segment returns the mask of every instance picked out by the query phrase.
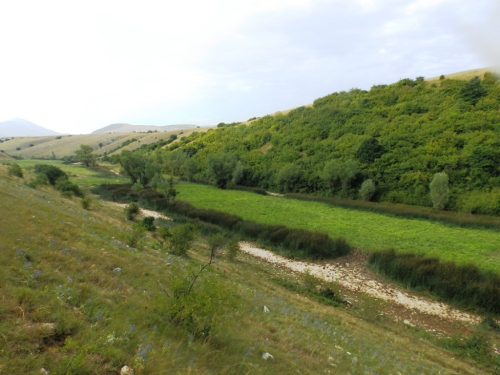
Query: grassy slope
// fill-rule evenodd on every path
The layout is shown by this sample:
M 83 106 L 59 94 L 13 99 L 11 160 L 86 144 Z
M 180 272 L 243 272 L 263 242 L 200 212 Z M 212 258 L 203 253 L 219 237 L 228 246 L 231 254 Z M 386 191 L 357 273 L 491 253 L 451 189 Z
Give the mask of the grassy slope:
M 112 133 L 63 136 L 58 140 L 56 136 L 44 137 L 16 137 L 0 144 L 0 148 L 10 155 L 17 156 L 21 156 L 25 158 L 51 158 L 53 151 L 57 158 L 73 155 L 75 150 L 79 148 L 81 144 L 86 144 L 91 146 L 96 150 L 95 153 L 100 155 L 106 152 L 110 152 L 120 146 L 126 141 L 135 138 L 140 141 L 133 142 L 127 146 L 118 150 L 133 150 L 144 144 L 148 144 L 156 142 L 163 139 L 167 139 L 173 134 L 177 134 L 179 138 L 186 136 L 195 131 L 202 132 L 207 130 L 207 128 L 199 128 L 180 131 L 176 131 L 153 133 Z M 99 143 L 103 143 L 103 147 L 99 148 Z M 19 147 L 22 150 L 15 150 Z M 33 143 L 33 147 L 29 146 Z M 184 133 L 179 135 L 180 132 Z
M 67 200 L 51 189 L 33 190 L 25 186 L 22 180 L 7 176 L 7 167 L 0 165 L 0 234 L 1 238 L 0 265 L 1 304 L 0 309 L 0 373 L 39 373 L 42 367 L 53 373 L 80 374 L 116 374 L 124 364 L 135 367 L 136 373 L 186 373 L 227 374 L 244 373 L 263 374 L 299 372 L 312 374 L 328 372 L 357 374 L 376 373 L 407 373 L 478 374 L 482 371 L 423 341 L 410 330 L 376 324 L 358 318 L 341 309 L 323 306 L 286 291 L 269 280 L 270 276 L 277 277 L 278 271 L 244 256 L 236 263 L 219 258 L 213 268 L 216 273 L 227 279 L 241 297 L 238 312 L 227 320 L 212 340 L 206 343 L 191 340 L 189 335 L 160 318 L 162 295 L 157 280 L 168 283 L 171 268 L 165 266 L 165 260 L 183 265 L 205 259 L 207 250 L 204 240 L 200 238 L 191 252 L 192 260 L 169 257 L 153 250 L 154 242 L 148 238 L 138 250 L 124 247 L 130 224 L 124 221 L 121 209 L 95 201 L 92 211 L 82 210 L 77 199 Z M 276 360 L 267 362 L 261 359 L 262 352 L 271 352 Z M 42 323 L 55 323 L 55 330 L 43 327 Z M 261 313 L 263 304 L 271 310 L 270 314 Z M 122 272 L 112 271 L 119 266 Z
M 325 232 L 333 237 L 344 236 L 351 245 L 363 249 L 379 250 L 393 247 L 400 251 L 422 253 L 461 263 L 471 262 L 484 269 L 500 273 L 500 232 L 492 230 L 460 228 L 436 222 L 414 219 L 403 219 L 370 212 L 358 211 L 335 207 L 322 203 L 264 196 L 247 192 L 230 190 L 220 190 L 210 186 L 186 183 L 176 185 L 180 192 L 179 199 L 188 201 L 198 207 L 216 209 L 238 215 L 246 219 L 268 224 L 284 224 L 288 226 Z

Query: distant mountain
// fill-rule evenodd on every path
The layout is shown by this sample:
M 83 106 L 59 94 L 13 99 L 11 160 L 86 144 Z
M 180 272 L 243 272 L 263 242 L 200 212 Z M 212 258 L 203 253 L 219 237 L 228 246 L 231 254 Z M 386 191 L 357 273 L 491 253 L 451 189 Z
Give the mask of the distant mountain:
M 45 136 L 58 135 L 58 133 L 35 124 L 29 121 L 22 119 L 14 118 L 6 121 L 0 122 L 0 137 L 22 137 L 33 136 L 31 137 Z
M 119 123 L 117 124 L 112 124 L 100 129 L 94 131 L 90 134 L 118 133 L 144 132 L 152 131 L 156 131 L 161 132 L 181 130 L 196 128 L 198 125 L 182 124 L 178 124 L 162 126 L 146 125 L 134 125 L 123 123 Z

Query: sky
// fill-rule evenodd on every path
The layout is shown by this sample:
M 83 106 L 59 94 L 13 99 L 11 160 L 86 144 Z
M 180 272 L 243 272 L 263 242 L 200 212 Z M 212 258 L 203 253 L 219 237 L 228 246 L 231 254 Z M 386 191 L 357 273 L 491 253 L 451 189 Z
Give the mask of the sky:
M 134 1 L 122 0 L 50 1 L 16 1 L 0 1 L 0 121 L 22 118 L 60 133 L 85 134 L 113 123 L 160 125 L 179 124 L 211 125 L 241 121 L 312 103 L 316 99 L 334 92 L 355 88 L 368 89 L 377 84 L 389 84 L 404 78 L 431 77 L 500 64 L 500 2 L 496 0 L 315 0 L 233 0 Z

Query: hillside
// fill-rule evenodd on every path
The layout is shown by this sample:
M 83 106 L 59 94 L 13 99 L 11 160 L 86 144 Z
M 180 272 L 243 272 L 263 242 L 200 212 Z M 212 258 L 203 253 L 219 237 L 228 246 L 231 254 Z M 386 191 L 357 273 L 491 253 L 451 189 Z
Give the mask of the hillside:
M 94 131 L 90 134 L 118 133 L 146 132 L 170 132 L 182 130 L 186 130 L 190 129 L 197 128 L 197 125 L 183 124 L 178 124 L 162 126 L 146 125 L 134 125 L 123 123 L 117 124 L 112 124 Z
M 58 159 L 68 156 L 73 155 L 75 150 L 79 148 L 81 144 L 87 144 L 94 148 L 94 153 L 102 156 L 105 152 L 111 154 L 115 151 L 121 152 L 121 150 L 133 150 L 145 144 L 149 144 L 168 139 L 171 135 L 175 135 L 180 139 L 190 134 L 195 131 L 202 132 L 209 128 L 187 129 L 186 130 L 162 132 L 125 133 L 76 135 L 65 135 L 45 137 L 14 137 L 0 143 L 0 149 L 6 153 L 15 157 L 32 158 L 41 158 L 50 159 L 54 157 Z
M 0 165 L 0 189 L 3 195 L 0 210 L 0 228 L 3 250 L 0 254 L 0 280 L 2 287 L 0 358 L 0 371 L 6 373 L 117 374 L 124 365 L 134 368 L 135 375 L 164 372 L 214 374 L 352 373 L 398 373 L 485 374 L 496 370 L 493 344 L 498 341 L 495 334 L 468 323 L 437 319 L 356 293 L 345 295 L 351 302 L 347 304 L 336 304 L 311 292 L 310 279 L 242 254 L 235 260 L 228 259 L 226 251 L 221 252 L 195 285 L 196 294 L 205 304 L 198 305 L 194 318 L 214 324 L 202 328 L 212 334 L 208 337 L 194 334 L 197 320 L 185 323 L 171 318 L 173 290 L 180 285 L 179 280 L 191 277 L 188 271 L 197 272 L 207 261 L 211 239 L 199 233 L 185 258 L 166 252 L 156 236 L 147 233 L 132 246 L 133 223 L 126 220 L 122 207 L 93 197 L 90 210 L 83 209 L 79 198 L 63 196 L 50 187 L 29 188 L 21 178 L 7 176 L 7 166 Z M 181 223 L 159 218 L 155 224 L 172 230 Z M 82 166 L 66 166 L 72 175 L 88 174 Z M 35 177 L 25 170 L 27 181 Z M 264 359 L 266 353 L 270 353 L 274 359 Z M 145 215 L 155 214 L 144 210 Z
M 198 163 L 200 180 L 207 168 L 208 156 L 222 152 L 236 155 L 241 162 L 242 170 L 238 184 L 259 187 L 272 191 L 312 193 L 358 199 L 362 197 L 359 191 L 364 181 L 369 180 L 375 188 L 371 200 L 426 206 L 433 206 L 428 187 L 436 173 L 445 172 L 449 178 L 450 197 L 445 208 L 470 213 L 500 215 L 500 86 L 497 75 L 486 73 L 482 77 L 465 80 L 446 78 L 428 82 L 422 77 L 407 79 L 388 85 L 377 85 L 368 90 L 353 89 L 348 92 L 338 92 L 316 100 L 312 106 L 298 108 L 285 113 L 260 118 L 245 124 L 219 124 L 217 129 L 195 135 L 170 147 L 172 151 L 185 151 Z
M 7 137 L 34 137 L 45 136 L 58 135 L 59 133 L 53 131 L 40 126 L 24 119 L 15 118 L 6 121 L 0 122 L 0 138 Z

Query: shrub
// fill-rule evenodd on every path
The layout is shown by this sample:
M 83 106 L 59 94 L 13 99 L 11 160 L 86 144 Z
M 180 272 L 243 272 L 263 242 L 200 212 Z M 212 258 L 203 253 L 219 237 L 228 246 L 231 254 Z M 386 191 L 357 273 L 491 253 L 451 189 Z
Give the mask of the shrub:
M 227 246 L 227 256 L 231 261 L 235 260 L 240 253 L 241 251 L 239 244 L 237 241 L 231 241 Z
M 128 245 L 131 247 L 136 248 L 139 244 L 140 241 L 144 236 L 145 229 L 141 224 L 135 223 L 133 224 L 132 225 L 132 230 L 128 237 Z
M 137 203 L 133 202 L 126 206 L 124 210 L 126 217 L 127 220 L 134 221 L 137 215 L 139 214 L 140 210 L 140 209 Z
M 436 173 L 433 178 L 430 184 L 430 190 L 431 198 L 433 203 L 433 207 L 437 209 L 443 209 L 447 203 L 449 199 L 449 193 L 448 182 L 449 180 L 448 175 L 444 172 Z
M 165 308 L 166 314 L 170 321 L 183 328 L 196 339 L 206 340 L 217 329 L 220 324 L 232 310 L 236 307 L 237 297 L 230 284 L 224 282 L 214 274 L 205 269 L 206 267 L 196 270 L 192 267 L 185 269 L 179 266 L 173 266 L 172 273 L 169 282 L 169 290 L 163 289 L 168 298 Z
M 442 263 L 436 258 L 430 258 L 409 253 L 403 254 L 397 254 L 393 249 L 371 253 L 369 263 L 375 270 L 412 288 L 420 288 L 430 291 L 445 300 L 455 302 L 465 306 L 471 306 L 490 313 L 500 314 L 500 276 L 495 274 L 481 272 L 475 265 L 457 265 L 451 262 Z
M 170 252 L 176 255 L 183 256 L 187 255 L 187 251 L 190 247 L 191 243 L 194 238 L 195 227 L 190 224 L 184 224 L 173 228 L 170 232 L 169 244 L 170 246 Z
M 368 201 L 372 198 L 376 190 L 375 185 L 371 179 L 368 179 L 363 182 L 359 191 L 360 198 L 363 200 Z
M 46 176 L 50 185 L 54 186 L 55 185 L 57 180 L 62 179 L 67 179 L 68 177 L 66 173 L 59 168 L 51 165 L 39 164 L 34 166 L 34 172 L 37 174 L 41 174 Z
M 12 176 L 17 176 L 15 177 L 23 178 L 23 172 L 21 167 L 17 164 L 13 164 L 9 166 L 8 170 L 8 174 Z
M 63 193 L 63 195 L 70 197 L 74 195 L 78 197 L 84 197 L 84 194 L 78 186 L 67 179 L 67 177 L 60 177 L 56 182 L 54 187 Z
M 141 225 L 148 231 L 150 231 L 152 232 L 156 230 L 156 226 L 154 224 L 155 217 L 149 216 L 142 219 Z
M 84 210 L 89 210 L 91 206 L 92 201 L 90 197 L 89 196 L 85 196 L 81 201 L 82 208 L 86 209 Z

